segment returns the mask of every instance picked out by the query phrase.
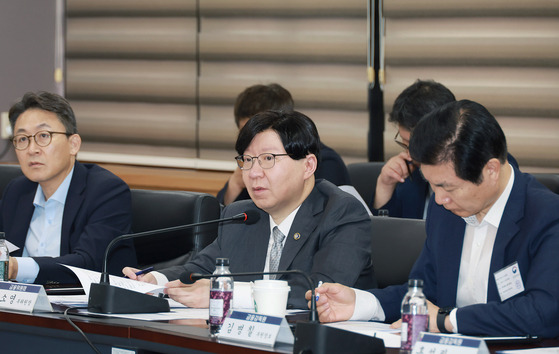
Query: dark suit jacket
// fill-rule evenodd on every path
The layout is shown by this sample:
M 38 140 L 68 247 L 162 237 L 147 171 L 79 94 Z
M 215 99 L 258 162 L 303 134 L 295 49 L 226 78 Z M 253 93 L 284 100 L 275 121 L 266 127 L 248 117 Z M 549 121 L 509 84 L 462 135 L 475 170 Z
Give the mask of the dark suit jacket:
M 412 174 L 410 179 L 409 177 L 405 179 L 404 183 L 398 184 L 391 198 L 381 209 L 387 209 L 390 217 L 395 217 L 419 219 L 423 219 L 424 211 L 427 199 L 429 195 L 429 185 L 420 172 L 420 168 L 416 168 Z M 508 160 L 511 165 L 518 168 L 518 164 L 516 160 L 512 155 L 508 154 Z M 372 208 L 375 196 L 373 192 L 372 198 L 369 204 Z M 373 215 L 378 215 L 378 209 L 372 209 Z
M 315 179 L 325 179 L 338 186 L 345 185 L 351 185 L 349 174 L 346 166 L 339 154 L 334 150 L 327 146 L 321 143 L 320 150 L 320 159 L 317 170 L 315 172 Z M 225 185 L 218 193 L 217 196 L 218 201 L 222 204 L 224 204 L 224 199 L 228 186 L 228 181 Z M 251 199 L 245 187 L 234 201 L 237 201 Z
M 559 196 L 551 192 L 528 174 L 523 174 L 515 168 L 515 181 L 503 214 L 496 237 L 491 261 L 487 297 L 487 304 L 479 304 L 462 307 L 457 310 L 457 323 L 460 333 L 472 335 L 537 335 L 545 337 L 559 337 L 559 212 Z M 429 300 L 441 307 L 456 306 L 456 299 L 459 269 L 465 229 L 465 221 L 437 204 L 432 197 L 426 221 L 427 240 L 421 254 L 410 273 L 410 278 L 424 279 L 424 292 Z M 525 291 L 501 302 L 494 277 L 495 272 L 513 263 L 518 263 Z M 406 291 L 406 285 L 389 287 L 382 290 L 371 290 L 381 303 L 389 322 L 398 319 L 400 315 L 400 303 Z
M 115 237 L 130 232 L 131 218 L 131 207 L 130 190 L 122 180 L 107 170 L 95 165 L 76 162 L 65 203 L 62 223 L 60 257 L 33 257 L 40 267 L 35 283 L 46 284 L 52 283 L 71 284 L 79 283 L 77 278 L 68 270 L 57 263 L 66 264 L 97 271 L 101 271 L 104 252 L 109 242 Z M 24 248 L 29 226 L 34 210 L 33 201 L 38 185 L 23 176 L 13 180 L 7 187 L 0 203 L 0 230 L 5 231 L 7 240 L 21 248 L 11 253 L 12 256 L 21 256 Z M 134 250 L 131 242 L 125 242 L 114 247 L 109 260 L 109 268 L 112 273 L 121 275 L 122 267 L 136 263 Z
M 322 180 L 317 182 L 313 190 L 301 206 L 287 236 L 279 266 L 279 270 L 297 269 L 309 274 L 315 287 L 319 280 L 327 282 L 337 282 L 352 286 L 357 280 L 361 272 L 370 265 L 370 218 L 363 206 L 358 200 L 327 181 Z M 169 280 L 176 279 L 184 272 L 214 273 L 215 267 L 215 259 L 219 257 L 229 258 L 231 272 L 260 272 L 264 270 L 270 233 L 269 215 L 256 207 L 251 200 L 234 202 L 225 208 L 223 217 L 229 217 L 248 210 L 257 210 L 262 215 L 257 223 L 250 225 L 235 223 L 223 223 L 220 227 L 217 239 L 196 256 L 193 260 L 185 265 L 162 270 Z M 305 279 L 298 275 L 283 275 L 277 279 L 288 280 L 291 287 L 288 303 L 291 307 L 307 309 L 307 302 L 304 298 L 304 294 L 309 288 Z M 241 281 L 248 281 L 263 278 L 258 276 L 234 279 Z M 369 283 L 373 282 L 371 273 Z

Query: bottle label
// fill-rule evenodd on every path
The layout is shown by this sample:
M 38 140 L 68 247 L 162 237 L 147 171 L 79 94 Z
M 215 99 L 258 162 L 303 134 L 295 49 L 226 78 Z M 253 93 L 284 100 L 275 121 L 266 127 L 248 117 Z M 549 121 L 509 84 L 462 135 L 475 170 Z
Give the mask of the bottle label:
M 429 318 L 428 314 L 402 314 L 401 341 L 401 349 L 407 350 L 411 350 L 415 344 L 418 339 L 420 332 L 427 332 L 428 328 L 428 324 Z
M 209 316 L 209 320 L 210 324 L 217 325 L 221 325 L 229 312 L 231 304 L 233 293 L 232 291 L 227 291 L 211 290 L 210 293 Z
M 0 281 L 8 281 L 9 273 L 9 261 L 0 261 Z

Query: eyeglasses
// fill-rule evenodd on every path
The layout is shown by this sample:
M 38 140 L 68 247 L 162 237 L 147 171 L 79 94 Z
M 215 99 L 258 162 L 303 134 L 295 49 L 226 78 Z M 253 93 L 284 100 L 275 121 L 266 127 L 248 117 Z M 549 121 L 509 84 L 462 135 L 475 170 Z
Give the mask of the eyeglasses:
M 288 156 L 291 154 L 283 154 L 263 153 L 256 157 L 248 155 L 240 155 L 235 157 L 237 164 L 241 170 L 249 170 L 253 167 L 254 159 L 258 160 L 258 162 L 262 169 L 268 169 L 272 168 L 275 164 L 276 158 L 278 156 Z
M 398 144 L 401 147 L 406 150 L 410 149 L 408 148 L 410 147 L 406 144 L 402 142 L 397 140 L 397 139 L 399 135 L 399 131 L 398 130 L 394 138 L 394 142 Z
M 60 132 L 48 131 L 44 131 L 40 131 L 32 135 L 19 134 L 14 136 L 12 140 L 15 149 L 20 150 L 25 150 L 29 146 L 30 142 L 30 138 L 33 138 L 36 144 L 41 147 L 46 147 L 51 143 L 53 134 L 62 134 L 68 136 L 74 135 L 66 132 Z

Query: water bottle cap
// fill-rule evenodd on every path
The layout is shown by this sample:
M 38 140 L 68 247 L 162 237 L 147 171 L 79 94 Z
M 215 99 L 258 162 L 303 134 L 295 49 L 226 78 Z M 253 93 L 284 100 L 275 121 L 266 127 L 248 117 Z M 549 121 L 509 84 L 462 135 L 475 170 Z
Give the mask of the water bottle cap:
M 216 266 L 229 266 L 229 259 L 227 258 L 216 258 Z
M 422 279 L 409 279 L 408 282 L 408 287 L 423 287 L 424 282 L 423 281 Z

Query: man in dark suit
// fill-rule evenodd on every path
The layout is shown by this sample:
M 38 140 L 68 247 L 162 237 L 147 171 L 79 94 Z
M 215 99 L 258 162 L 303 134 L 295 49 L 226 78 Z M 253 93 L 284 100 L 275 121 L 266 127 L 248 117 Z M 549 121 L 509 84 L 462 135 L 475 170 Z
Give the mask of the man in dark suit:
M 249 119 L 257 113 L 269 110 L 290 111 L 294 110 L 294 102 L 291 95 L 288 90 L 276 83 L 265 85 L 254 85 L 247 88 L 237 96 L 234 107 L 234 114 L 235 122 L 239 130 L 244 126 Z M 320 156 L 321 160 L 315 174 L 316 179 L 325 179 L 338 186 L 346 185 L 350 185 L 349 173 L 345 164 L 340 156 L 336 151 L 320 142 Z M 222 189 L 217 193 L 217 198 L 222 205 L 227 205 L 235 201 L 249 199 L 250 197 L 243 182 L 240 169 L 236 169 Z
M 121 179 L 101 167 L 77 162 L 76 157 L 81 145 L 81 139 L 78 133 L 74 113 L 68 102 L 58 95 L 46 92 L 27 94 L 9 110 L 9 118 L 14 134 L 13 143 L 24 176 L 16 178 L 6 187 L 0 205 L 0 229 L 6 233 L 7 240 L 19 247 L 10 258 L 9 277 L 21 282 L 76 284 L 78 280 L 63 264 L 100 271 L 106 246 L 116 236 L 130 232 L 131 216 L 130 189 Z M 136 263 L 132 244 L 125 242 L 112 252 L 109 265 L 114 274 L 125 264 Z
M 287 112 L 267 111 L 253 116 L 240 131 L 236 145 L 238 165 L 251 199 L 232 203 L 224 209 L 223 216 L 227 217 L 249 210 L 257 210 L 262 216 L 254 225 L 227 223 L 220 225 L 218 238 L 187 264 L 159 271 L 167 277 L 157 281 L 161 284 L 168 280 L 176 279 L 184 272 L 212 273 L 215 269 L 215 259 L 219 257 L 229 258 L 231 272 L 255 272 L 273 270 L 272 250 L 276 245 L 274 238 L 276 226 L 284 237 L 278 242 L 282 253 L 277 270 L 297 269 L 309 274 L 314 283 L 321 281 L 334 281 L 354 286 L 361 272 L 370 285 L 374 281 L 369 269 L 370 261 L 370 219 L 364 207 L 357 199 L 325 180 L 315 181 L 315 172 L 319 163 L 319 135 L 313 122 L 307 116 L 295 111 Z M 209 303 L 209 280 L 201 280 L 192 285 L 185 285 L 176 280 L 167 284 L 167 292 L 174 299 L 192 307 L 207 307 Z M 303 295 L 309 286 L 300 276 L 282 275 L 276 279 L 288 280 L 291 287 L 288 304 L 297 308 L 303 308 L 307 305 Z M 242 288 L 236 281 L 234 298 L 236 305 L 244 298 L 250 306 L 250 293 L 240 294 Z M 156 282 L 156 271 L 140 277 L 142 281 Z M 123 273 L 136 280 L 135 269 L 126 268 Z M 238 280 L 251 280 L 263 278 L 256 276 Z
M 410 274 L 410 279 L 424 279 L 424 294 L 429 300 L 430 332 L 455 332 L 471 335 L 532 335 L 552 338 L 559 336 L 559 289 L 557 285 L 559 237 L 559 197 L 529 175 L 522 173 L 506 161 L 507 149 L 505 136 L 496 120 L 483 106 L 471 101 L 464 100 L 447 104 L 424 117 L 417 125 L 411 138 L 410 151 L 412 158 L 421 164 L 421 172 L 434 190 L 426 221 L 427 240 L 421 254 Z M 396 321 L 400 316 L 400 305 L 406 289 L 406 284 L 363 293 L 337 284 L 327 284 L 317 288 L 321 295 L 318 305 L 320 319 L 325 322 L 349 319 L 370 319 L 384 321 Z

